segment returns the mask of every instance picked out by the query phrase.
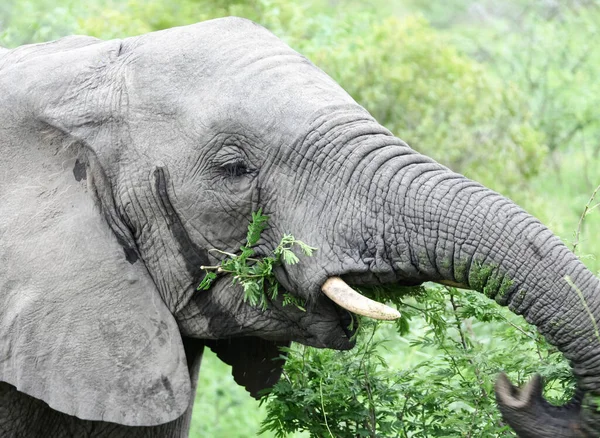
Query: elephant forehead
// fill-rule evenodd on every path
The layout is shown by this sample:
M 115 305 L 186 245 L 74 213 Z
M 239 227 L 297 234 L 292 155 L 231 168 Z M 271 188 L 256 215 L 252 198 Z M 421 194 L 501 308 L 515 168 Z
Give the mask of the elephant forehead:
M 124 50 L 134 52 L 136 63 L 144 70 L 159 69 L 168 75 L 174 74 L 183 79 L 190 79 L 199 74 L 203 76 L 222 73 L 235 64 L 238 68 L 242 64 L 262 55 L 266 49 L 274 53 L 300 56 L 282 41 L 266 29 L 246 19 L 230 17 L 223 19 L 218 19 L 156 32 L 124 40 Z
M 353 99 L 336 83 L 308 60 L 264 28 L 244 19 L 233 18 L 219 19 L 188 26 L 158 32 L 124 41 L 125 51 L 131 51 L 131 56 L 124 57 L 130 61 L 127 87 L 136 93 L 129 93 L 130 104 L 134 104 L 137 98 L 144 107 L 159 108 L 162 113 L 187 113 L 195 117 L 201 112 L 210 118 L 212 114 L 207 109 L 218 111 L 217 118 L 227 117 L 239 119 L 245 116 L 259 115 L 261 120 L 268 120 L 270 115 L 280 123 L 285 114 L 295 120 L 325 105 L 355 103 Z

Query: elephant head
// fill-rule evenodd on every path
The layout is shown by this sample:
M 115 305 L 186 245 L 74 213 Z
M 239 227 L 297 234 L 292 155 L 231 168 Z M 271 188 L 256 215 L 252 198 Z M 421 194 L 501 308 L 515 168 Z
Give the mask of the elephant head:
M 242 19 L 226 18 L 122 40 L 104 41 L 80 36 L 0 53 L 0 380 L 68 415 L 129 425 L 155 425 L 179 418 L 189 405 L 191 387 L 181 337 L 201 339 L 233 366 L 239 381 L 254 392 L 277 379 L 277 370 L 266 369 L 251 377 L 253 366 L 241 362 L 278 356 L 276 346 L 295 341 L 319 347 L 351 349 L 350 314 L 320 291 L 329 278 L 339 277 L 349 285 L 449 283 L 482 292 L 530 321 L 570 359 L 579 387 L 574 401 L 564 408 L 545 403 L 538 380 L 520 391 L 501 376 L 496 395 L 505 420 L 523 437 L 598 437 L 600 416 L 586 402 L 600 393 L 600 344 L 592 320 L 600 318 L 600 285 L 597 278 L 544 226 L 506 198 L 420 154 L 380 125 L 327 75 L 260 26 Z M 213 248 L 234 252 L 243 243 L 251 213 L 260 209 L 271 218 L 256 251 L 266 254 L 285 232 L 318 247 L 315 256 L 276 270 L 277 279 L 288 293 L 307 301 L 306 313 L 275 299 L 266 310 L 250 306 L 228 277 L 219 279 L 209 291 L 195 291 L 204 274 L 200 267 L 220 261 Z M 564 277 L 568 276 L 579 290 L 577 294 Z

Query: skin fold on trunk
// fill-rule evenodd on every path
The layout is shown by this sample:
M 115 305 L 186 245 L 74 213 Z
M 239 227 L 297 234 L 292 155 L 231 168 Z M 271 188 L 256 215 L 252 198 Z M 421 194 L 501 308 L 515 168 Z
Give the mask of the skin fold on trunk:
M 503 374 L 496 385 L 497 400 L 504 418 L 521 437 L 600 437 L 600 416 L 592 404 L 595 397 L 600 394 L 600 339 L 596 322 L 600 320 L 600 282 L 551 231 L 508 199 L 433 162 L 424 161 L 405 168 L 391 179 L 389 193 L 395 194 L 384 200 L 387 211 L 402 212 L 394 218 L 386 221 L 385 236 L 395 236 L 396 241 L 391 260 L 392 269 L 399 276 L 462 286 L 482 293 L 533 323 L 547 339 L 561 351 L 570 362 L 577 381 L 577 395 L 567 406 L 553 407 L 542 398 L 542 382 L 536 377 L 524 389 L 515 388 Z M 402 236 L 395 235 L 393 230 L 404 230 Z

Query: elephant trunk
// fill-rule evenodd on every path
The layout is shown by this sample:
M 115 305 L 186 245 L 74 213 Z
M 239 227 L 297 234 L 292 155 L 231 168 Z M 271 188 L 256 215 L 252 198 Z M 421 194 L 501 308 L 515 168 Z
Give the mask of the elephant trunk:
M 325 245 L 312 262 L 318 275 L 306 276 L 310 269 L 289 268 L 286 275 L 300 285 L 311 285 L 314 278 L 339 276 L 350 284 L 395 283 L 407 285 L 427 281 L 451 284 L 482 292 L 535 325 L 546 338 L 562 352 L 571 363 L 578 387 L 577 397 L 565 407 L 554 408 L 542 399 L 540 382 L 536 378 L 522 390 L 515 388 L 501 375 L 496 386 L 498 403 L 506 421 L 523 437 L 569 437 L 600 436 L 600 414 L 593 407 L 595 395 L 600 395 L 600 314 L 600 282 L 551 231 L 508 199 L 416 152 L 372 120 L 354 121 L 356 117 L 341 112 L 319 120 L 319 128 L 297 148 L 303 153 L 286 156 L 281 160 L 298 169 L 310 168 L 323 179 L 302 211 L 313 211 L 315 221 L 323 221 L 320 212 L 329 209 L 337 213 L 330 224 L 319 223 L 319 230 L 330 230 L 332 247 Z M 296 193 L 289 202 L 297 202 L 305 187 L 301 184 L 293 190 L 286 186 L 286 193 Z M 292 216 L 299 230 L 314 228 L 303 214 L 300 221 Z M 336 258 L 340 260 L 340 268 L 333 270 L 318 269 Z M 348 220 L 340 220 L 340 210 Z
M 505 376 L 500 377 L 496 386 L 497 400 L 505 420 L 523 437 L 564 437 L 597 436 L 600 431 L 600 416 L 595 409 L 581 409 L 600 394 L 600 282 L 555 235 L 537 220 L 504 197 L 433 162 L 417 154 L 398 157 L 409 163 L 393 174 L 384 192 L 388 194 L 375 209 L 384 210 L 383 233 L 388 261 L 397 279 L 416 279 L 447 283 L 482 292 L 538 327 L 541 333 L 570 360 L 578 386 L 578 395 L 568 406 L 558 408 L 550 405 L 541 397 L 542 387 L 537 378 L 522 390 L 513 387 Z

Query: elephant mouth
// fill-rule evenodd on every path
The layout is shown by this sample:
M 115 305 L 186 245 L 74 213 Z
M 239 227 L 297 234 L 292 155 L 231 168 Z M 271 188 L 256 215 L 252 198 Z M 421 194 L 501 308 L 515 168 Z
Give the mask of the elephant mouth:
M 347 350 L 353 347 L 359 326 L 358 315 L 379 320 L 392 320 L 400 317 L 400 312 L 376 301 L 370 299 L 356 291 L 348 284 L 338 276 L 328 276 L 320 282 L 320 297 L 315 303 L 317 308 L 321 308 L 325 311 L 321 315 L 323 326 L 316 330 L 322 334 L 316 344 L 305 338 L 304 343 L 321 348 L 330 348 L 340 350 Z M 322 333 L 325 325 L 327 334 Z M 312 325 L 317 321 L 313 320 L 311 326 Z
M 297 273 L 291 273 L 284 267 L 276 270 L 276 277 L 283 289 L 294 296 L 307 297 L 307 309 L 297 312 L 293 309 L 281 310 L 295 321 L 296 327 L 300 327 L 302 334 L 298 337 L 290 333 L 286 334 L 290 339 L 318 348 L 330 348 L 338 350 L 347 350 L 353 347 L 359 324 L 358 315 L 379 320 L 393 320 L 400 317 L 400 313 L 396 310 L 361 294 L 352 288 L 352 286 L 367 285 L 377 281 L 369 277 L 365 278 L 365 271 L 340 271 L 334 272 L 324 269 L 317 273 L 305 273 L 302 277 L 311 279 L 307 282 L 298 281 Z
M 333 306 L 336 312 L 339 319 L 339 324 L 342 330 L 346 337 L 350 340 L 354 339 L 358 329 L 358 325 L 354 314 L 334 303 Z

